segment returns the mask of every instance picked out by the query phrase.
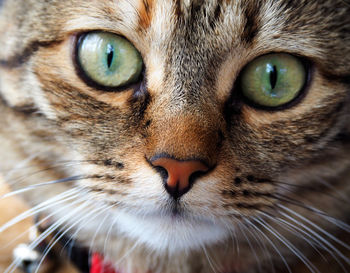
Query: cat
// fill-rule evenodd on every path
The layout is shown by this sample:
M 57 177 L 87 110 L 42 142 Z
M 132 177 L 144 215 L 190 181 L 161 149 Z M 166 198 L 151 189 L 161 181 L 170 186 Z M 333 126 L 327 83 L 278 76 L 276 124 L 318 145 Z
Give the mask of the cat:
M 26 216 L 40 214 L 51 222 L 51 233 L 62 232 L 76 243 L 98 253 L 119 272 L 205 273 L 296 272 L 345 272 L 349 271 L 350 193 L 350 5 L 343 0 L 211 0 L 158 0 L 6 0 L 1 3 L 0 24 L 0 156 L 0 172 L 15 193 L 21 196 L 33 206 Z M 17 266 L 15 262 L 8 272 Z

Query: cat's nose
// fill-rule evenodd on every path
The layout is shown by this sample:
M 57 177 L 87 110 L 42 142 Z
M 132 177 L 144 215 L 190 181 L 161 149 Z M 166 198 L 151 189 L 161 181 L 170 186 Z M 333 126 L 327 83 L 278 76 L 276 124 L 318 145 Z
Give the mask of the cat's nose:
M 170 195 L 175 199 L 179 198 L 187 192 L 189 191 L 195 179 L 200 175 L 204 174 L 208 172 L 209 168 L 206 164 L 199 160 L 187 160 L 183 161 L 167 157 L 155 157 L 155 159 L 151 160 L 151 163 L 155 168 L 161 175 L 163 179 L 165 188 Z

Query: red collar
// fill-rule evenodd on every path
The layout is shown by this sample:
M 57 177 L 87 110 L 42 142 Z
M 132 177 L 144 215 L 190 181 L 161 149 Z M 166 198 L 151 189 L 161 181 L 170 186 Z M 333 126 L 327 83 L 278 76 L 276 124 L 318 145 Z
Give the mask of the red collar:
M 97 253 L 94 253 L 92 256 L 90 269 L 90 273 L 120 273 L 116 271 L 115 271 L 111 265 L 110 263 L 105 262 L 102 256 Z

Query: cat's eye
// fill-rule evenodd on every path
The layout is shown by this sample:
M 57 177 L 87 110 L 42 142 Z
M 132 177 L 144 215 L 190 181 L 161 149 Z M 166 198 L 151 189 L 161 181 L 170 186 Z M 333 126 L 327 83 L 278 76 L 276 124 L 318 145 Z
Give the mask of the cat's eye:
M 87 77 L 88 80 L 100 86 L 108 88 L 116 88 L 125 86 L 129 84 L 137 82 L 140 78 L 143 66 L 143 62 L 140 54 L 134 46 L 129 41 L 122 37 L 115 34 L 103 32 L 90 32 L 80 37 L 77 46 L 77 64 Z
M 241 88 L 243 96 L 255 105 L 263 107 L 273 108 L 282 106 L 287 104 L 294 100 L 301 92 L 305 85 L 307 77 L 307 72 L 302 60 L 295 56 L 284 53 L 271 53 L 257 58 L 248 64 L 244 69 L 241 75 Z

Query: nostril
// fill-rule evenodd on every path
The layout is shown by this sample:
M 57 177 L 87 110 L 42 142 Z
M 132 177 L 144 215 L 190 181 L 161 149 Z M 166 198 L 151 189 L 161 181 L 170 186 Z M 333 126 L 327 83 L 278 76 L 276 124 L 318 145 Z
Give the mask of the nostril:
M 159 166 L 153 166 L 153 167 L 158 173 L 161 177 L 163 181 L 167 181 L 169 175 L 167 170 L 163 167 Z
M 189 178 L 189 185 L 192 186 L 192 185 L 194 182 L 194 181 L 207 173 L 207 171 L 199 171 L 192 173 Z

